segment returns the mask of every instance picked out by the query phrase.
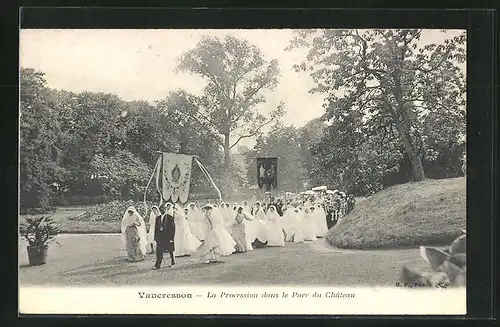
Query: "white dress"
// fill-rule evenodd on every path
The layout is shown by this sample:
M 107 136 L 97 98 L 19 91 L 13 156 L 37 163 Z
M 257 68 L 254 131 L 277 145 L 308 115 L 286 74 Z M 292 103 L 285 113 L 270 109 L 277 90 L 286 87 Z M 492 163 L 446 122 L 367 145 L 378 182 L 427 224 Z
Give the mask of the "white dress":
M 221 216 L 217 214 L 215 210 L 210 210 L 212 211 L 210 217 L 205 216 L 206 232 L 204 238 L 204 242 L 201 248 L 202 255 L 206 256 L 210 254 L 214 254 L 217 256 L 226 256 L 231 254 L 235 251 L 235 247 L 236 243 L 229 233 L 227 231 L 224 226 L 223 220 Z
M 309 211 L 308 213 L 304 212 L 303 212 L 301 216 L 302 223 L 303 239 L 306 241 L 314 241 L 317 239 L 316 234 L 316 224 L 314 219 L 314 215 L 312 215 Z
M 232 229 L 232 227 L 235 221 L 236 213 L 232 208 L 223 208 L 221 210 L 224 223 L 224 226 L 228 232 L 229 233 L 231 233 Z
M 299 216 L 298 209 L 296 213 L 295 209 L 289 209 L 285 211 L 283 218 L 283 227 L 286 233 L 286 242 L 303 242 L 301 220 Z
M 139 242 L 138 246 L 140 251 L 143 255 L 146 255 L 147 251 L 148 240 L 146 228 L 144 220 L 140 214 L 136 211 L 134 207 L 129 207 L 125 212 L 122 219 L 121 224 L 121 236 L 124 247 L 125 253 L 127 250 L 127 245 L 126 228 L 132 225 L 135 221 L 139 223 L 137 230 L 139 238 Z M 133 215 L 129 215 L 127 211 L 134 211 Z
M 319 237 L 325 237 L 325 236 L 328 231 L 328 229 L 326 221 L 326 214 L 324 210 L 321 206 L 317 206 L 314 211 L 314 213 L 316 224 L 316 236 Z
M 188 212 L 186 217 L 188 222 L 189 227 L 192 233 L 198 240 L 202 241 L 204 238 L 204 227 L 203 218 L 202 214 L 197 207 L 192 208 L 190 205 L 188 208 Z
M 256 238 L 256 226 L 258 227 L 259 225 L 255 223 L 256 218 L 249 213 L 251 212 L 247 212 L 243 210 L 243 214 L 249 218 L 251 220 L 244 219 L 243 222 L 245 229 L 245 234 L 247 243 L 248 251 L 253 250 L 252 244 L 253 242 Z
M 260 209 L 255 213 L 254 211 L 254 216 L 253 214 L 254 220 L 252 221 L 253 227 L 253 235 L 255 235 L 255 239 L 256 239 L 263 243 L 267 242 L 269 237 L 268 234 L 268 229 L 266 216 L 262 209 Z
M 303 233 L 303 223 L 298 210 L 292 213 L 296 218 L 297 224 L 295 225 L 294 232 L 294 239 L 293 239 L 295 243 L 302 242 L 304 242 Z
M 270 210 L 267 214 L 267 219 L 268 241 L 268 246 L 285 246 L 285 242 L 282 225 L 281 220 L 282 219 L 276 211 L 272 211 Z
M 174 215 L 175 227 L 175 237 L 174 235 L 175 256 L 179 256 L 190 255 L 196 251 L 201 244 L 201 243 L 191 232 L 189 225 L 187 221 L 183 210 L 179 208 L 175 211 Z

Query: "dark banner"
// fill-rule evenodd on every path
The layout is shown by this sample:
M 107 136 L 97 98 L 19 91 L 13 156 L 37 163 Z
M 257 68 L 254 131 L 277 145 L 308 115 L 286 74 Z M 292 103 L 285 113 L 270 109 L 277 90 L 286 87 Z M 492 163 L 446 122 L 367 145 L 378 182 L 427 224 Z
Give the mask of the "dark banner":
M 278 183 L 277 182 L 277 162 L 278 158 L 274 157 L 267 157 L 263 158 L 257 158 L 257 180 L 259 188 L 265 187 L 266 190 L 269 191 L 273 188 L 277 188 Z

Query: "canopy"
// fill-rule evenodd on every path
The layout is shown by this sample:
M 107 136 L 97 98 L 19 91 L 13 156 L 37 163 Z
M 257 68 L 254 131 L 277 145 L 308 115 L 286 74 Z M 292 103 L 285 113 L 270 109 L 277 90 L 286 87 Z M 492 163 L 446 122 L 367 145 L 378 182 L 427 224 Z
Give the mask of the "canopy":
M 312 188 L 312 191 L 325 191 L 327 190 L 327 186 L 320 186 Z
M 307 191 L 303 193 L 306 195 L 313 195 L 316 193 L 314 191 L 310 190 Z
M 335 194 L 335 192 L 331 190 L 326 190 L 326 193 L 329 194 Z

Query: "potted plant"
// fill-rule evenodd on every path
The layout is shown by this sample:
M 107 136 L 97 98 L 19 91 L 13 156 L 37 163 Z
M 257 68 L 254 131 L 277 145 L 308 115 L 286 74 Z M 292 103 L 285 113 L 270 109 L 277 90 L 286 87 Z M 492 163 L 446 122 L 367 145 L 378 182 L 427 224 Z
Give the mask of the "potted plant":
M 44 216 L 40 217 L 25 218 L 25 223 L 21 224 L 21 235 L 27 240 L 28 244 L 27 248 L 29 260 L 29 264 L 33 266 L 36 265 L 42 265 L 46 263 L 48 247 L 49 243 L 54 240 L 59 231 L 57 227 L 54 224 L 51 216 Z

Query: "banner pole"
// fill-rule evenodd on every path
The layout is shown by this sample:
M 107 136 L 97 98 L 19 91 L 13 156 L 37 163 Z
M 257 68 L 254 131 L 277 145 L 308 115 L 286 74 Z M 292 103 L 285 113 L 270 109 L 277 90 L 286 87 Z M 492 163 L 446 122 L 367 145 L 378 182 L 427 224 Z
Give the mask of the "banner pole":
M 159 179 L 161 179 L 162 183 L 161 187 L 162 189 L 160 193 L 160 207 L 163 203 L 164 198 L 163 191 L 163 187 L 164 179 L 163 177 L 164 173 L 163 169 L 164 171 L 163 163 L 164 165 L 164 153 L 162 150 L 161 155 L 161 162 L 160 167 L 161 167 Z
M 151 176 L 146 186 L 144 193 L 143 201 L 144 203 L 145 216 L 147 216 L 148 209 L 147 207 L 147 203 L 146 199 L 147 195 L 147 191 L 152 180 L 155 174 L 157 169 L 158 169 L 158 161 L 157 161 L 154 168 Z

